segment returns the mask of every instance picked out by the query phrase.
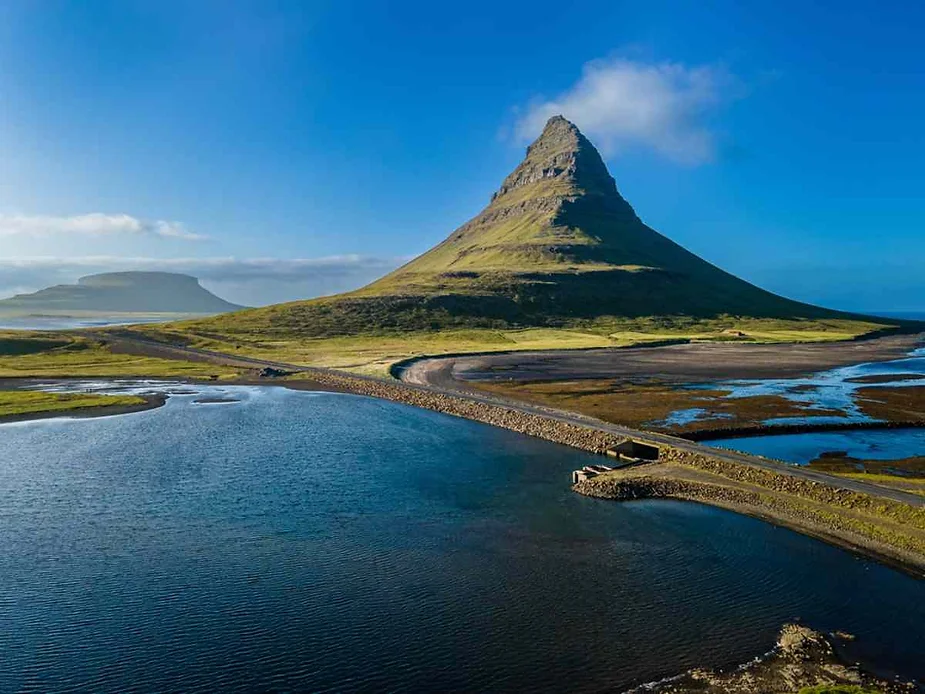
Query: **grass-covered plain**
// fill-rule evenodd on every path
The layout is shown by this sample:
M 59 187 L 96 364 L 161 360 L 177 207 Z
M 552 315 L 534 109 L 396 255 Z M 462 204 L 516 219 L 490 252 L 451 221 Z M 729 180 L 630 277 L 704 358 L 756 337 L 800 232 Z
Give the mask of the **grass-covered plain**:
M 581 327 L 483 328 L 442 328 L 431 330 L 393 330 L 375 329 L 362 321 L 355 334 L 320 334 L 315 336 L 290 322 L 295 316 L 289 312 L 278 315 L 275 306 L 200 320 L 153 326 L 141 326 L 133 331 L 157 339 L 202 348 L 308 366 L 322 366 L 381 376 L 396 362 L 413 357 L 485 352 L 622 347 L 674 340 L 758 342 L 812 342 L 849 340 L 887 327 L 877 323 L 847 320 L 758 319 L 723 317 L 708 320 L 685 317 L 654 317 L 592 323 Z
M 212 364 L 132 355 L 114 352 L 100 339 L 72 334 L 25 333 L 18 331 L 0 332 L 0 377 L 143 376 L 200 378 L 204 379 L 233 377 L 237 375 L 237 370 Z
M 0 418 L 5 418 L 53 412 L 63 412 L 103 407 L 128 407 L 144 405 L 146 402 L 144 398 L 130 395 L 109 395 L 74 393 L 65 394 L 34 391 L 0 391 Z

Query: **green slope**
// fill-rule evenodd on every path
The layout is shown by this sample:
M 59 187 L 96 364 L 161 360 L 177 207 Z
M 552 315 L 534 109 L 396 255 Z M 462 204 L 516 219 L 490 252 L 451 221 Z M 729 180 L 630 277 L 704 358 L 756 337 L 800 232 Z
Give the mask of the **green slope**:
M 198 330 L 304 338 L 430 330 L 483 328 L 502 329 L 533 327 L 604 329 L 611 326 L 642 330 L 656 316 L 659 324 L 731 327 L 738 319 L 782 321 L 787 325 L 850 320 L 858 318 L 779 297 L 722 271 L 645 225 L 621 195 L 598 152 L 571 122 L 555 116 L 528 150 L 525 159 L 505 180 L 486 209 L 430 251 L 365 288 L 347 294 L 256 309 L 197 323 Z

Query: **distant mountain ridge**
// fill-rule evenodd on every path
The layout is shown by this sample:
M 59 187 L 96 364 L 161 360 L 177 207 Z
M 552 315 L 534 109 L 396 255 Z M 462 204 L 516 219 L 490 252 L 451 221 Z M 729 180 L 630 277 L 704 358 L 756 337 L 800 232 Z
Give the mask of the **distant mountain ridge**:
M 859 319 L 851 315 L 787 299 L 759 288 L 712 265 L 644 224 L 619 192 L 600 154 L 575 125 L 559 115 L 550 119 L 538 139 L 531 144 L 522 163 L 504 180 L 486 208 L 437 246 L 372 284 L 351 293 L 255 309 L 220 321 L 221 331 L 260 331 L 290 336 L 317 337 L 396 331 L 429 331 L 450 328 L 497 328 L 602 326 L 654 318 L 692 322 L 733 317 L 795 321 Z
M 17 295 L 0 301 L 0 314 L 25 316 L 48 315 L 64 315 L 94 313 L 139 313 L 216 314 L 239 310 L 245 307 L 224 300 L 202 287 L 197 278 L 185 274 L 164 272 L 139 272 L 130 271 L 97 274 L 82 277 L 74 285 L 56 285 L 33 293 Z

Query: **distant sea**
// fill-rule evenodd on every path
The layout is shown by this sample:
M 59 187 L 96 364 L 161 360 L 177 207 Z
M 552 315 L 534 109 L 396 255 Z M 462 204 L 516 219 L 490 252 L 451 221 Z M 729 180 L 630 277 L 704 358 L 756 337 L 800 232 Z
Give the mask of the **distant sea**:
M 142 324 L 164 322 L 177 319 L 180 314 L 176 314 L 172 316 L 141 316 L 128 317 L 124 315 L 120 316 L 95 316 L 91 318 L 66 316 L 55 317 L 51 316 L 7 317 L 0 316 L 0 329 L 50 331 L 101 327 L 119 325 Z M 183 314 L 184 317 L 193 314 Z
M 891 311 L 878 311 L 874 312 L 866 312 L 870 315 L 879 316 L 890 318 L 898 318 L 914 320 L 925 320 L 925 311 L 915 311 L 911 312 L 905 311 L 901 312 Z

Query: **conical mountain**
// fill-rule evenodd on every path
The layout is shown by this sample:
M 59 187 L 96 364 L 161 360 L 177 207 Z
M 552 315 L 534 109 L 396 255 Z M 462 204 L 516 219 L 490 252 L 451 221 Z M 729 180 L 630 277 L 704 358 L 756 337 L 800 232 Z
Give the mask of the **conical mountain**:
M 724 317 L 819 319 L 849 316 L 779 297 L 722 271 L 645 225 L 620 194 L 598 151 L 573 123 L 558 115 L 549 120 L 542 134 L 527 150 L 525 159 L 504 181 L 486 208 L 437 246 L 387 276 L 355 292 L 310 301 L 285 304 L 244 314 L 262 329 L 313 336 L 377 332 L 393 330 L 429 330 L 454 327 L 599 326 L 647 317 L 679 317 L 686 321 Z

